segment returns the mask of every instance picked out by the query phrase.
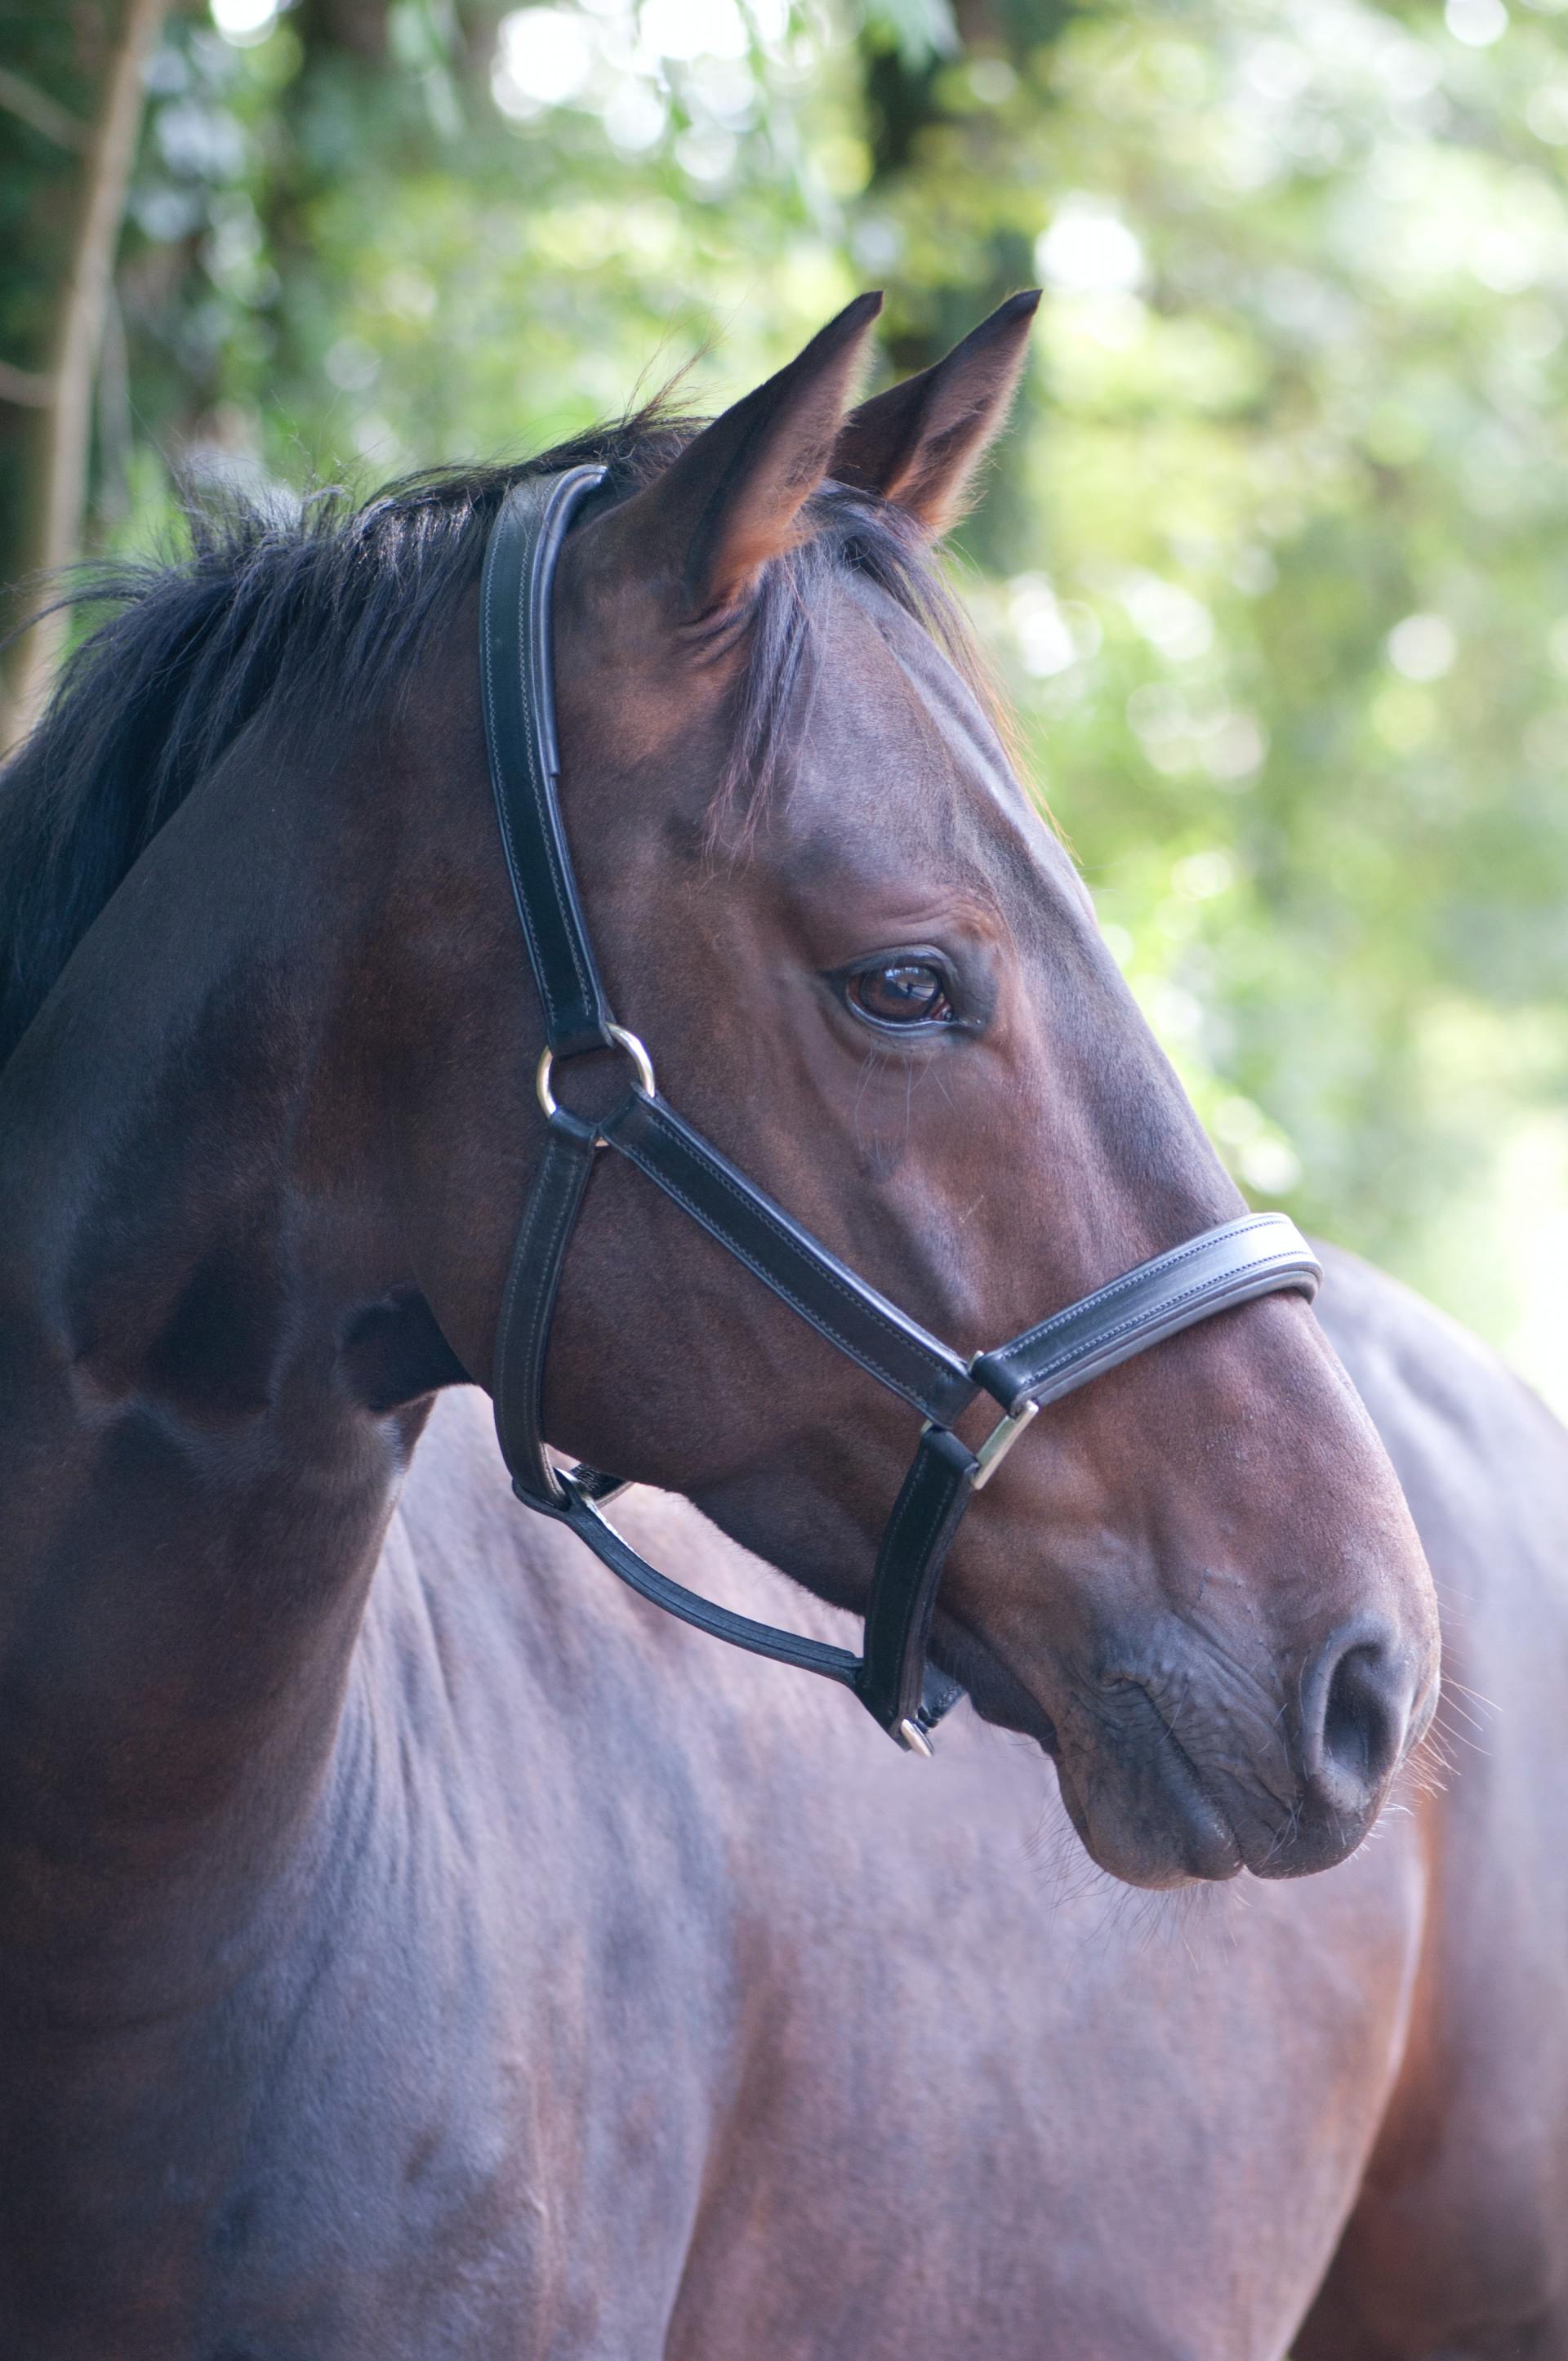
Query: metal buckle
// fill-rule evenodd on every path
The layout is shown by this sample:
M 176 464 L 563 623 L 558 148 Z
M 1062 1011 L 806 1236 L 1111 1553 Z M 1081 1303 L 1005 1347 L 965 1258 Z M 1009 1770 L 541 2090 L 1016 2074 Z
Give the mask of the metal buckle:
M 630 1058 L 636 1070 L 638 1085 L 650 1099 L 657 1095 L 653 1066 L 644 1045 L 637 1035 L 612 1022 L 607 1028 L 612 1041 Z M 554 1052 L 547 1046 L 540 1057 L 536 1071 L 536 1092 L 540 1104 L 547 1119 L 552 1118 L 557 1111 L 557 1103 L 551 1088 Z
M 978 1449 L 976 1472 L 971 1479 L 971 1493 L 983 1488 L 1024 1430 L 1037 1413 L 1041 1404 L 1031 1399 L 1025 1401 L 1018 1410 L 1005 1415 Z

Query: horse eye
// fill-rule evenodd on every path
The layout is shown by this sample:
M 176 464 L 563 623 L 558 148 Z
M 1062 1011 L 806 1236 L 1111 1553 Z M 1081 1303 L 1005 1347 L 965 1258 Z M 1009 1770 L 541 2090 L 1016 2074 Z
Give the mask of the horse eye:
M 950 1022 L 953 1016 L 942 971 L 930 962 L 899 961 L 854 973 L 848 980 L 847 992 L 851 1004 L 861 1014 L 883 1026 L 903 1026 Z

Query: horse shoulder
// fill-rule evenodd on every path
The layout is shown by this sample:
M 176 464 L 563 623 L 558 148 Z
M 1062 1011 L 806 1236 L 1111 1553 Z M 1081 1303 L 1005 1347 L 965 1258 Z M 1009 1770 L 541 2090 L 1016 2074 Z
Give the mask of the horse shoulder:
M 1526 2323 L 1563 2301 L 1561 2224 L 1568 2213 L 1568 1756 L 1560 1739 L 1568 1679 L 1568 1432 L 1491 1351 L 1403 1287 L 1350 1257 L 1332 1253 L 1321 1302 L 1326 1324 L 1379 1429 L 1409 1497 L 1437 1586 L 1442 1621 L 1444 1697 L 1413 1799 L 1431 1871 L 1431 1892 L 1404 2070 L 1325 2307 L 1327 2343 L 1302 2351 L 1351 2352 L 1343 2320 L 1353 2316 L 1404 2351 L 1433 2348 L 1478 2318 Z
M 904 1758 L 837 1689 L 714 1646 L 653 1613 L 554 1528 L 514 1509 L 494 1459 L 482 1401 L 438 1411 L 382 1564 L 384 1625 L 444 1688 L 418 1707 L 432 1770 L 461 1797 L 491 1850 L 482 1879 L 496 1894 L 485 1941 L 553 2128 L 547 2185 L 599 2270 L 595 2225 L 610 2217 L 648 2286 L 671 2302 L 667 2351 L 689 2357 L 728 2353 L 741 2316 L 759 2352 L 822 2338 L 867 2355 L 981 2336 L 998 2361 L 1034 2352 L 1032 2323 L 1048 2308 L 1083 2349 L 1113 2356 L 1219 2350 L 1247 2317 L 1261 2351 L 1300 2313 L 1353 2197 L 1402 2035 L 1421 1883 L 1401 1836 L 1328 1879 L 1134 1897 L 1082 1863 L 1047 1764 L 1033 1745 L 956 1714 L 929 1765 Z M 843 1640 L 843 1620 L 721 1538 L 683 1502 L 639 1491 L 616 1506 L 631 1538 L 661 1565 L 740 1610 Z M 1157 2317 L 1117 2259 L 1159 2237 Z M 1255 2191 L 1278 2180 L 1275 2232 L 1257 2236 Z M 1197 2235 L 1185 2197 L 1197 2175 L 1215 2191 Z M 1159 2090 L 1158 2108 L 1129 2107 L 1130 2093 Z M 605 2176 L 585 2193 L 585 2154 Z

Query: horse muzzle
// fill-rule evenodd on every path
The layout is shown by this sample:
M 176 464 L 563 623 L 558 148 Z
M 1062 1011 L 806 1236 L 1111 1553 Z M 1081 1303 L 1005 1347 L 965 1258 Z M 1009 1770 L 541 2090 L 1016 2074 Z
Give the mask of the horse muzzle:
M 1333 1867 L 1354 1851 L 1374 1825 L 1394 1777 L 1425 1733 L 1436 1704 L 1437 1686 L 1417 1650 L 1376 1617 L 1362 1617 L 1332 1632 L 1288 1687 L 1237 1698 L 1234 1678 L 1220 1684 L 1202 1658 L 1165 1657 L 1157 1675 L 1122 1671 L 1074 1683 L 1055 1713 L 1030 1717 L 1036 1736 L 1057 1763 L 1063 1803 L 1080 1839 L 1099 1865 L 1125 1883 L 1154 1888 L 1232 1878 L 1243 1870 L 1267 1880 L 1300 1876 Z

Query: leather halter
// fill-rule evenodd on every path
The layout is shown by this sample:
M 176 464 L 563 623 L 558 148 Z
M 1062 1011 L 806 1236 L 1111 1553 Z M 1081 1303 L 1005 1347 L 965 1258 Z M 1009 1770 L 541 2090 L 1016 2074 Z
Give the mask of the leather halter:
M 1210 1229 L 968 1363 L 832 1255 L 660 1097 L 646 1050 L 613 1019 L 588 939 L 560 810 L 552 660 L 552 588 L 560 550 L 576 511 L 604 480 L 603 467 L 582 467 L 514 486 L 489 535 L 482 584 L 481 660 L 486 738 L 502 843 L 547 1030 L 537 1085 L 547 1125 L 544 1148 L 521 1222 L 499 1315 L 493 1393 L 499 1443 L 520 1501 L 570 1526 L 616 1575 L 647 1598 L 719 1639 L 845 1684 L 904 1748 L 929 1754 L 928 1733 L 961 1691 L 925 1663 L 927 1634 L 943 1562 L 963 1512 L 1036 1411 L 1165 1338 L 1220 1311 L 1284 1289 L 1314 1295 L 1321 1270 L 1295 1225 L 1280 1213 L 1255 1213 Z M 541 1423 L 543 1367 L 560 1275 L 597 1151 L 607 1146 L 627 1159 L 806 1322 L 926 1418 L 916 1452 L 881 1540 L 865 1620 L 863 1654 L 761 1623 L 705 1600 L 653 1568 L 600 1514 L 620 1480 L 586 1466 L 558 1467 L 547 1455 Z M 612 1112 L 590 1123 L 556 1103 L 550 1082 L 557 1062 L 610 1048 L 628 1054 L 636 1077 Z M 950 1429 L 981 1391 L 1004 1413 L 976 1455 Z

